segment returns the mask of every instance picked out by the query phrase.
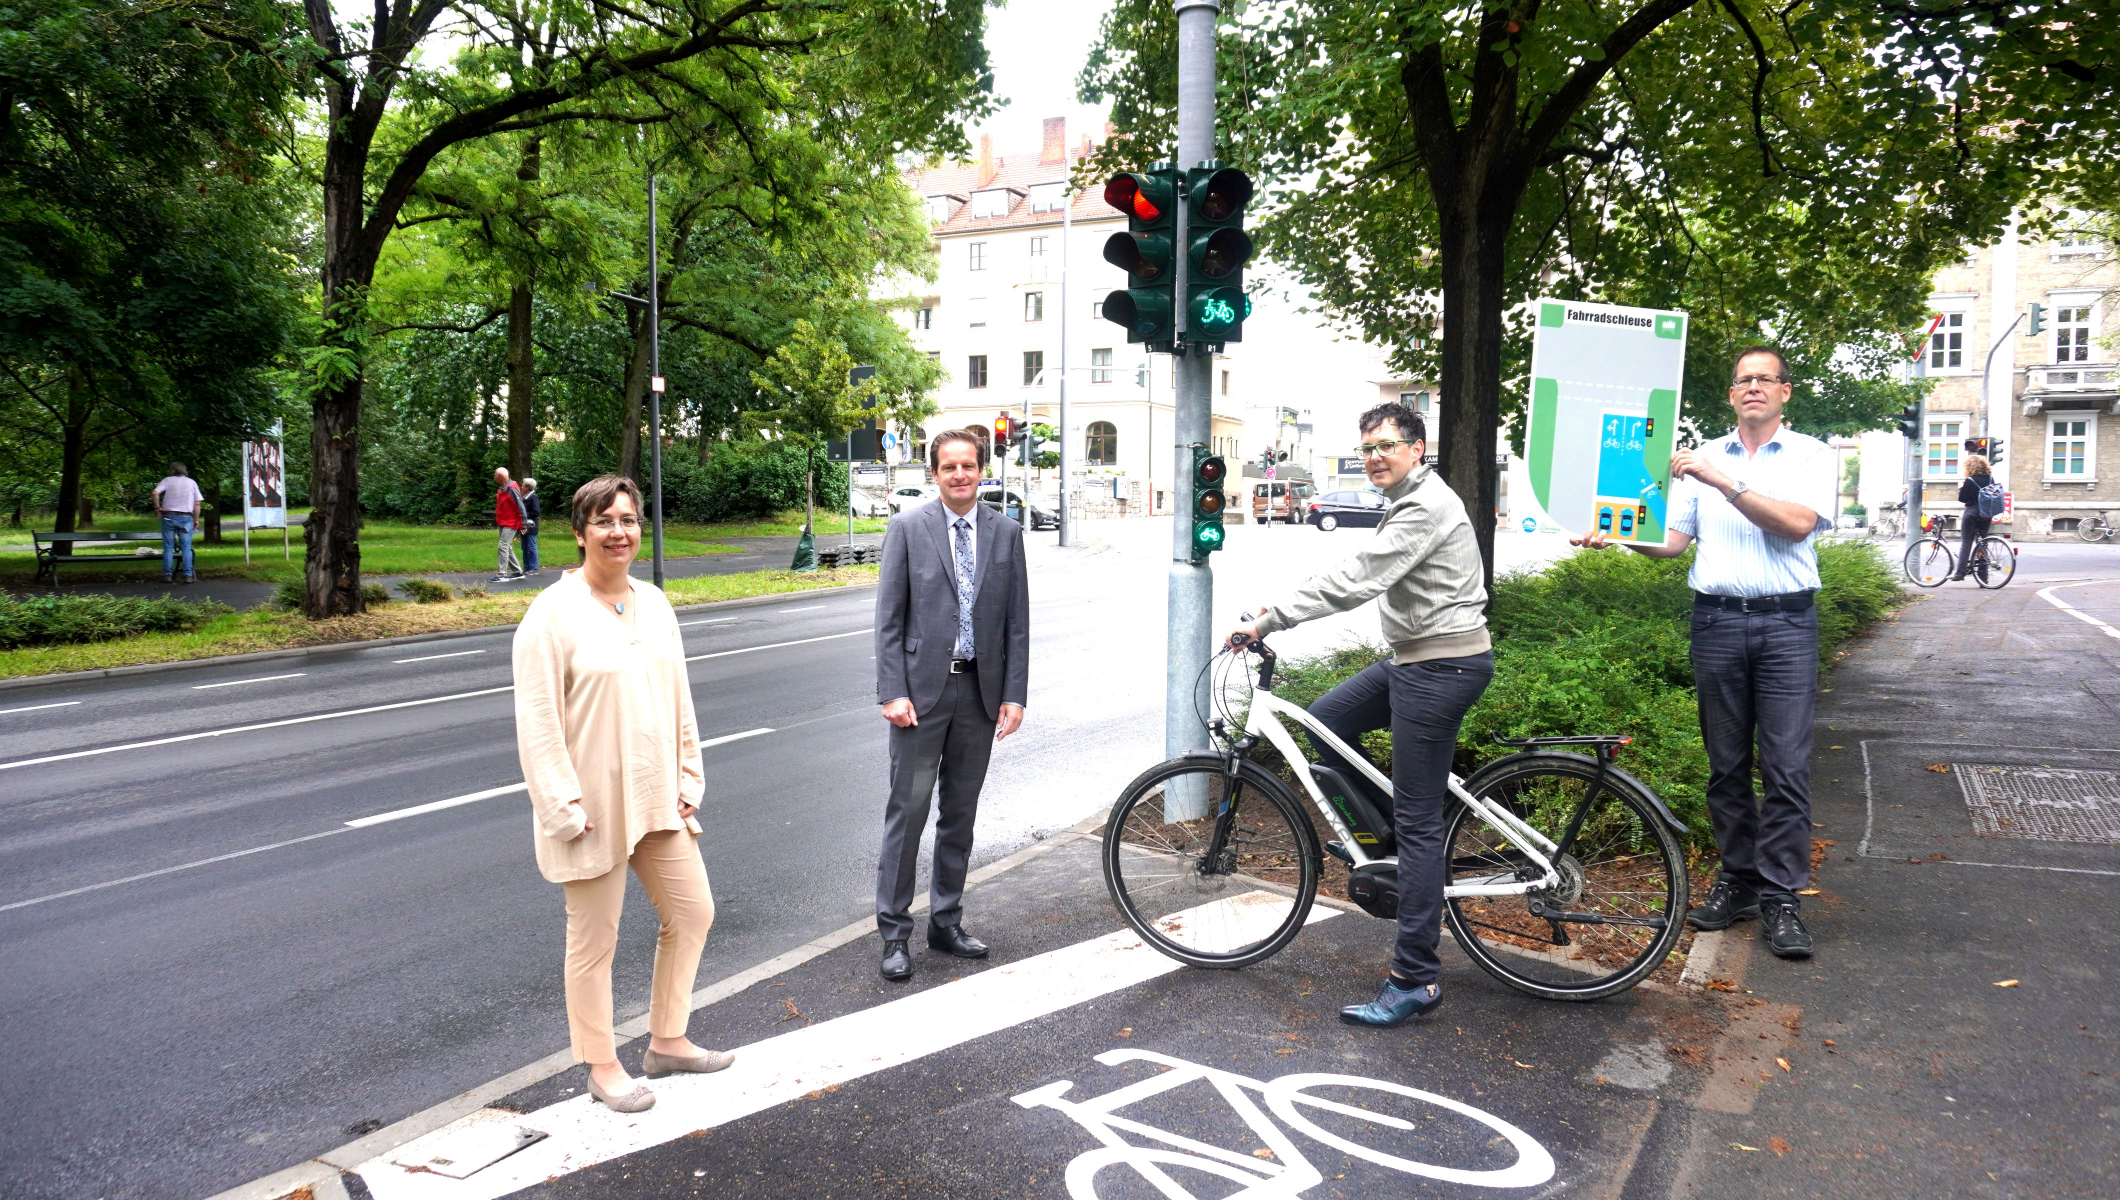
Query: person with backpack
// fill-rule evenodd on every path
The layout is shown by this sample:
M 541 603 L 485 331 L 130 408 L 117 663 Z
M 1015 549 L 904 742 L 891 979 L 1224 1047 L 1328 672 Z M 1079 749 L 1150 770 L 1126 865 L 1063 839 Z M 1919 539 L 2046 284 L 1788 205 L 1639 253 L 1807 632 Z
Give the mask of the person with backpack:
M 1964 462 L 1964 475 L 1957 498 L 1965 506 L 1961 522 L 1961 545 L 1954 580 L 1963 580 L 1970 574 L 1973 548 L 1989 531 L 1993 518 L 2002 514 L 2006 505 L 2005 489 L 1993 479 L 1989 460 L 1980 454 L 1970 454 Z

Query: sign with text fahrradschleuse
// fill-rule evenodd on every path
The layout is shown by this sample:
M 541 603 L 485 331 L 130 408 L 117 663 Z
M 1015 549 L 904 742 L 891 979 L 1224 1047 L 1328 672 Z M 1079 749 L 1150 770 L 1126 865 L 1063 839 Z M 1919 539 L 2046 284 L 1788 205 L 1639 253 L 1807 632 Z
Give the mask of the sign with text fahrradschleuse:
M 1546 532 L 1601 533 L 1614 542 L 1661 543 L 1666 540 L 1666 504 L 1684 369 L 1687 316 L 1679 312 L 1540 298 L 1534 335 L 1525 459 L 1537 511 L 1523 524 Z

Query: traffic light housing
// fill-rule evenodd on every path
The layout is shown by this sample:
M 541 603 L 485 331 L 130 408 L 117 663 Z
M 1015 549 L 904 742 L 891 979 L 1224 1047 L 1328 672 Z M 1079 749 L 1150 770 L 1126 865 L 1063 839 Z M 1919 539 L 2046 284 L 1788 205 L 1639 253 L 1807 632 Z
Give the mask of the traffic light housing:
M 1172 163 L 1155 163 L 1148 171 L 1116 173 L 1107 181 L 1103 194 L 1105 202 L 1128 217 L 1128 231 L 1113 233 L 1106 241 L 1102 257 L 1128 273 L 1128 288 L 1107 294 L 1102 310 L 1105 318 L 1126 327 L 1128 343 L 1145 343 L 1152 352 L 1169 352 L 1174 337 L 1176 211 L 1178 174 Z
M 1011 415 L 1004 412 L 997 415 L 993 423 L 992 458 L 998 460 L 1005 458 L 1006 450 L 1011 444 L 1014 423 Z
M 1222 548 L 1225 538 L 1224 515 L 1227 499 L 1224 489 L 1228 474 L 1226 462 L 1221 456 L 1210 453 L 1205 446 L 1192 447 L 1193 462 L 1192 475 L 1193 509 L 1191 519 L 1190 560 L 1201 563 L 1211 553 Z
M 2031 337 L 2039 336 L 2045 330 L 2047 310 L 2045 306 L 2036 302 L 2029 305 L 2029 317 L 2026 336 Z
M 1967 454 L 1978 454 L 1985 458 L 1993 465 L 2001 461 L 2003 446 L 2002 439 L 1990 437 L 1973 437 L 1965 439 L 1963 445 Z
M 1919 406 L 1909 406 L 1902 409 L 1897 417 L 1897 427 L 1901 435 L 1911 440 L 1918 440 L 1921 435 L 1920 421 L 1921 411 Z
M 1241 341 L 1243 320 L 1249 315 L 1250 303 L 1243 290 L 1243 268 L 1253 254 L 1252 240 L 1243 227 L 1245 213 L 1255 188 L 1247 173 L 1209 161 L 1186 172 L 1187 218 L 1187 267 L 1185 341 L 1190 344 L 1209 345 Z

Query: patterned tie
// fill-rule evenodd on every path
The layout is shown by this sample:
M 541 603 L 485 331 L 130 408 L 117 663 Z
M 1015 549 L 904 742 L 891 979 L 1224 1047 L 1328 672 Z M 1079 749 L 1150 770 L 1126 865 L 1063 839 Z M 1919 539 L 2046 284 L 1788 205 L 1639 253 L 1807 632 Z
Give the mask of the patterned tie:
M 958 633 L 954 651 L 955 658 L 966 659 L 973 657 L 974 649 L 973 618 L 973 586 L 974 570 L 970 524 L 960 516 L 955 522 L 955 556 L 958 594 L 959 598 Z

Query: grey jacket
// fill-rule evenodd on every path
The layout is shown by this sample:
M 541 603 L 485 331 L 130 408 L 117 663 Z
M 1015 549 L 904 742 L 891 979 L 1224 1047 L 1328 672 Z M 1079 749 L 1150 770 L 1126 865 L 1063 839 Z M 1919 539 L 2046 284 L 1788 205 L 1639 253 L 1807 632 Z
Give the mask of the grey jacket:
M 1484 614 L 1487 597 L 1483 566 L 1466 506 L 1433 470 L 1423 464 L 1385 494 L 1389 503 L 1375 536 L 1345 563 L 1304 583 L 1289 600 L 1269 606 L 1260 629 L 1268 634 L 1334 612 L 1347 611 L 1379 595 L 1382 632 L 1398 664 L 1475 655 L 1491 649 Z
M 955 558 L 948 531 L 949 511 L 938 498 L 909 510 L 891 521 L 885 540 L 875 612 L 878 703 L 909 697 L 917 714 L 927 714 L 942 698 L 958 630 L 958 602 Z M 998 719 L 1000 704 L 1026 705 L 1028 652 L 1028 596 L 1021 525 L 978 503 L 973 510 L 975 549 L 973 624 L 976 671 L 983 705 L 990 718 Z

